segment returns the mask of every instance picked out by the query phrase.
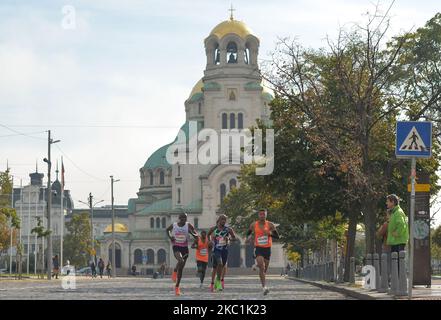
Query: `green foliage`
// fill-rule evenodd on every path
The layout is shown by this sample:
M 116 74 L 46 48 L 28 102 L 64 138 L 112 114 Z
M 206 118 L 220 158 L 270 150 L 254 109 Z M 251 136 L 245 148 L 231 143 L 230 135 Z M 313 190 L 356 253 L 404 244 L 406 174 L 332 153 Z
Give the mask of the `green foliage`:
M 66 228 L 69 233 L 65 236 L 64 245 L 64 259 L 70 260 L 70 263 L 78 268 L 88 265 L 89 254 L 91 251 L 91 230 L 89 213 L 84 212 L 79 214 L 74 215 L 70 221 L 66 224 Z
M 441 225 L 434 230 L 433 231 L 431 236 L 431 240 L 434 245 L 436 245 L 441 248 Z
M 12 208 L 11 201 L 11 196 L 13 191 L 12 180 L 9 174 L 9 170 L 5 172 L 0 172 L 0 252 L 8 249 L 10 245 L 10 241 L 11 231 L 10 227 L 11 223 L 15 229 L 20 228 L 20 220 L 17 214 L 15 209 Z M 15 237 L 13 234 L 13 245 L 15 242 Z

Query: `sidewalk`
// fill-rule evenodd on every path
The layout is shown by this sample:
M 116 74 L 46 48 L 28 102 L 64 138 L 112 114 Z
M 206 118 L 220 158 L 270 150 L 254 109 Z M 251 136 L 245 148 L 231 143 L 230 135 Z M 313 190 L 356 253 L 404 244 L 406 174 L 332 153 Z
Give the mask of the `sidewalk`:
M 367 290 L 362 287 L 362 280 L 356 280 L 355 284 L 351 285 L 348 283 L 337 284 L 333 282 L 315 281 L 306 280 L 288 276 L 288 279 L 310 284 L 321 288 L 327 290 L 338 292 L 360 300 L 408 300 L 408 296 L 395 297 L 386 293 L 379 293 L 374 290 Z M 432 283 L 431 288 L 427 288 L 424 286 L 417 286 L 412 289 L 412 300 L 441 300 L 441 277 L 432 277 Z

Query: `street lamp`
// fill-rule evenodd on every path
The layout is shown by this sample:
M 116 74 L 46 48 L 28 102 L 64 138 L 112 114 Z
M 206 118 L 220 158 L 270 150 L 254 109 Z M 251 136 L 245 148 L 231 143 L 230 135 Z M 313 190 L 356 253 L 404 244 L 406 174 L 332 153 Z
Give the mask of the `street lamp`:
M 94 246 L 94 238 L 93 219 L 93 208 L 98 204 L 102 202 L 104 202 L 104 200 L 97 201 L 96 203 L 92 204 L 92 201 L 93 197 L 91 193 L 89 193 L 88 203 L 87 203 L 80 200 L 77 201 L 88 206 L 90 210 L 91 224 L 91 236 L 92 246 L 92 250 L 94 253 L 94 261 L 96 265 L 96 254 Z
M 118 179 L 119 180 L 114 180 L 113 176 L 110 176 L 111 180 L 111 198 L 112 218 L 112 277 L 114 278 L 116 277 L 115 250 L 115 242 L 114 223 L 114 204 L 113 187 L 113 183 L 121 181 Z
M 60 142 L 60 140 L 53 140 L 51 137 L 51 132 L 52 131 L 48 130 L 48 158 L 45 158 L 42 160 L 48 164 L 48 180 L 47 185 L 48 193 L 47 208 L 47 212 L 48 230 L 51 231 L 51 203 L 52 199 L 51 184 L 51 145 Z M 49 232 L 47 242 L 47 274 L 48 280 L 51 280 L 52 262 L 52 236 Z

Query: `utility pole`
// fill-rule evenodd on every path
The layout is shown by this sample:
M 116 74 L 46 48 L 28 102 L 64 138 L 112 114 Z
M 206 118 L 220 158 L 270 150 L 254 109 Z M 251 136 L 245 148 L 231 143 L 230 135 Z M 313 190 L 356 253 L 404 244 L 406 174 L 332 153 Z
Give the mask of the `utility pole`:
M 44 158 L 44 162 L 48 163 L 48 177 L 47 188 L 48 192 L 47 209 L 47 230 L 51 232 L 51 204 L 52 200 L 51 179 L 51 145 L 60 141 L 60 140 L 54 141 L 51 137 L 51 132 L 52 131 L 48 130 L 48 158 Z M 47 274 L 48 280 L 51 280 L 52 262 L 52 237 L 50 232 L 47 239 Z
M 96 252 L 94 246 L 94 238 L 93 219 L 93 208 L 98 204 L 104 201 L 105 200 L 101 200 L 93 204 L 93 197 L 92 193 L 89 193 L 88 201 L 87 203 L 80 200 L 78 201 L 81 203 L 86 204 L 89 208 L 90 212 L 91 228 L 91 246 L 93 253 L 94 259 L 95 265 L 96 263 Z
M 115 253 L 115 241 L 114 222 L 114 202 L 113 189 L 113 185 L 116 181 L 117 182 L 121 180 L 114 180 L 113 176 L 110 176 L 111 180 L 111 198 L 112 218 L 112 277 L 116 278 L 116 265 L 115 260 L 116 262 Z

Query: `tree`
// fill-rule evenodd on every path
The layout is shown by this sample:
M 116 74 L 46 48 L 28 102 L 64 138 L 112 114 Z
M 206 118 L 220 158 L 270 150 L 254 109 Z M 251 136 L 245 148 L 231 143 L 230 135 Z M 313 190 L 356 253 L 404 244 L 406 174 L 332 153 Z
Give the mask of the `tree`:
M 266 72 L 266 79 L 273 84 L 279 99 L 284 100 L 288 107 L 283 111 L 290 116 L 281 118 L 289 128 L 296 122 L 300 123 L 311 146 L 311 152 L 322 158 L 322 168 L 324 172 L 332 171 L 343 175 L 345 187 L 338 189 L 345 192 L 342 211 L 347 213 L 349 218 L 349 236 L 347 257 L 353 255 L 355 235 L 357 222 L 362 218 L 366 228 L 366 253 L 375 252 L 375 233 L 378 215 L 384 210 L 384 198 L 387 193 L 396 192 L 404 199 L 406 194 L 407 175 L 410 171 L 408 161 L 394 159 L 394 130 L 397 117 L 419 120 L 424 113 L 413 114 L 405 113 L 406 109 L 412 98 L 409 82 L 410 75 L 405 72 L 395 72 L 402 69 L 404 47 L 407 43 L 407 37 L 397 37 L 393 44 L 387 45 L 385 35 L 389 28 L 389 17 L 379 16 L 377 10 L 368 20 L 365 26 L 356 25 L 349 31 L 342 29 L 335 41 L 328 39 L 328 48 L 318 50 L 304 49 L 297 42 L 281 41 Z M 436 172 L 439 164 L 437 145 L 434 149 L 435 159 L 419 161 L 419 169 L 431 173 L 434 190 L 438 190 Z M 438 96 L 436 90 L 426 90 L 428 103 Z M 439 110 L 438 106 L 433 102 L 424 110 Z M 415 87 L 426 84 L 416 81 Z M 422 61 L 413 60 L 414 66 Z
M 64 254 L 67 260 L 68 258 L 71 264 L 77 267 L 81 267 L 87 265 L 89 255 L 91 251 L 91 230 L 89 213 L 85 212 L 73 216 L 71 220 L 66 224 L 66 228 L 69 233 L 65 236 L 64 245 Z
M 432 238 L 431 240 L 434 245 L 436 245 L 441 248 L 441 226 L 440 224 L 432 233 Z
M 43 227 L 43 222 L 41 218 L 42 217 L 36 217 L 37 219 L 37 226 L 32 229 L 31 232 L 32 234 L 36 234 L 38 239 L 42 239 L 43 242 L 45 238 L 50 235 L 52 231 L 48 230 Z M 44 253 L 42 252 L 40 256 L 40 260 L 41 272 L 44 273 Z M 36 263 L 38 263 L 38 256 L 35 262 Z M 41 250 L 37 250 L 37 252 L 39 251 L 43 251 Z
M 20 220 L 17 215 L 16 211 L 13 207 L 11 201 L 11 197 L 13 190 L 12 184 L 12 180 L 9 174 L 9 170 L 4 172 L 0 172 L 0 252 L 8 250 L 10 243 L 11 229 L 10 227 L 12 222 L 12 226 L 15 230 L 12 232 L 16 233 L 16 229 L 20 228 Z M 13 244 L 15 244 L 16 238 L 13 233 Z

